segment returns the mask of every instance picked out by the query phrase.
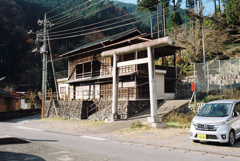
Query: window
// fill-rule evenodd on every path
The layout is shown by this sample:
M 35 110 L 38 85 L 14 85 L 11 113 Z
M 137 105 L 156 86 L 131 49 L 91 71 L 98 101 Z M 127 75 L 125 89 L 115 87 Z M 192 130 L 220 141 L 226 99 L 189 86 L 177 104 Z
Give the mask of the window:
M 201 110 L 198 114 L 198 116 L 207 117 L 224 117 L 229 115 L 231 111 L 232 107 L 232 104 L 226 103 L 219 103 L 215 104 L 206 104 Z
M 238 103 L 235 105 L 234 112 L 236 112 L 240 113 L 240 103 Z
M 0 98 L 0 105 L 6 105 L 6 99 L 4 98 Z

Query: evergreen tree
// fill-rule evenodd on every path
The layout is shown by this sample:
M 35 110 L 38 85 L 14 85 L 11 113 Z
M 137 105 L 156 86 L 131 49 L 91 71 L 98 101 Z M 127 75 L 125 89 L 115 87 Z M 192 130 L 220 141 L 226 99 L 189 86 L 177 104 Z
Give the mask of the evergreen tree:
M 228 24 L 239 25 L 240 25 L 240 12 L 239 8 L 240 4 L 240 0 L 227 0 L 226 2 L 225 11 L 227 22 Z
M 152 23 L 152 12 L 156 11 L 156 9 L 157 11 L 156 6 L 159 2 L 158 0 L 137 0 L 137 11 L 140 12 L 144 11 L 148 11 L 150 12 L 150 16 L 151 30 L 151 35 L 153 38 Z

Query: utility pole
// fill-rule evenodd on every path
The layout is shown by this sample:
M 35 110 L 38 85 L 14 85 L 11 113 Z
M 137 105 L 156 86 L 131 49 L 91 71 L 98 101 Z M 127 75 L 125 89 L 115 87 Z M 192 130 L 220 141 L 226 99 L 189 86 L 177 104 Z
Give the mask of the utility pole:
M 44 30 L 43 28 L 43 32 L 36 32 L 36 43 L 40 42 L 39 41 L 43 42 L 43 44 L 41 48 L 40 49 L 40 54 L 43 54 L 42 63 L 43 61 L 42 74 L 42 119 L 44 116 L 44 112 L 43 107 L 44 109 L 46 101 L 47 87 L 47 63 L 48 63 L 47 59 L 46 42 L 47 28 L 48 26 L 52 26 L 54 24 L 49 23 L 47 20 L 47 18 L 46 13 L 45 13 L 43 22 L 42 20 L 38 20 L 38 24 L 40 27 L 43 23 Z M 32 51 L 34 52 L 39 51 L 36 49 Z M 31 29 L 30 32 L 27 34 L 33 33 Z M 42 39 L 38 39 L 39 37 L 44 38 Z
M 157 19 L 158 33 L 158 38 L 160 38 L 159 31 L 159 4 L 157 4 Z
M 204 24 L 203 11 L 202 14 L 202 38 L 203 52 L 203 56 L 204 70 L 204 81 L 206 77 L 206 67 L 205 64 L 206 66 L 205 59 L 205 50 L 204 37 Z M 203 6 L 202 3 L 201 1 L 201 6 Z
M 44 26 L 43 41 L 43 46 L 41 48 L 41 52 L 43 55 L 43 66 L 42 81 L 42 119 L 44 116 L 44 112 L 43 108 L 45 107 L 46 99 L 46 95 L 47 85 L 46 87 L 47 81 L 46 83 L 47 78 L 46 80 L 47 74 L 47 59 L 46 44 L 46 23 L 47 25 L 46 18 L 46 12 L 44 16 L 44 22 L 43 20 Z

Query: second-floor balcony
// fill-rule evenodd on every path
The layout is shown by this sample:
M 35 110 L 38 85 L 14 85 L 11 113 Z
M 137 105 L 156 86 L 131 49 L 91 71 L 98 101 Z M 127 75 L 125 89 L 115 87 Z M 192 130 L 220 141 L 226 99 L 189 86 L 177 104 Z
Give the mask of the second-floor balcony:
M 102 76 L 108 76 L 113 74 L 113 67 L 111 66 L 102 66 L 100 70 L 89 70 L 89 67 L 88 69 L 84 69 L 84 72 L 82 68 L 78 67 L 77 70 L 76 75 L 76 79 L 85 78 L 95 77 Z M 131 73 L 136 71 L 136 65 L 131 65 L 127 66 L 121 67 L 117 70 L 119 70 L 119 74 Z

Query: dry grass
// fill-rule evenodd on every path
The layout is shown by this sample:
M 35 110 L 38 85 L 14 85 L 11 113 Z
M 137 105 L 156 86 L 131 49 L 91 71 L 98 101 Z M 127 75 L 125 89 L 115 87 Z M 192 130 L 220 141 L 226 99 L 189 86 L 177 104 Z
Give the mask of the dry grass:
M 193 113 L 181 113 L 173 112 L 169 114 L 164 120 L 164 122 L 166 122 L 168 126 L 168 127 L 181 128 L 190 128 L 191 122 L 193 118 L 196 115 Z
M 220 93 L 217 91 L 210 91 L 208 94 L 207 92 L 205 98 L 204 98 L 199 102 L 204 102 L 206 103 L 212 101 L 218 100 L 231 99 L 240 99 L 240 91 L 236 89 L 227 89 L 223 91 L 222 94 L 218 94 Z
M 118 130 L 118 133 L 132 135 L 130 134 L 136 135 L 134 134 L 138 135 L 138 134 L 147 132 L 150 133 L 160 133 L 164 130 L 175 128 L 180 129 L 186 129 L 190 128 L 191 122 L 195 114 L 191 113 L 186 113 L 188 114 L 182 113 L 172 112 L 174 113 L 170 113 L 164 120 L 165 123 L 167 123 L 167 127 L 165 128 L 161 128 L 159 129 L 153 128 L 149 126 L 145 125 L 138 121 L 131 124 L 131 125 L 129 128 Z

